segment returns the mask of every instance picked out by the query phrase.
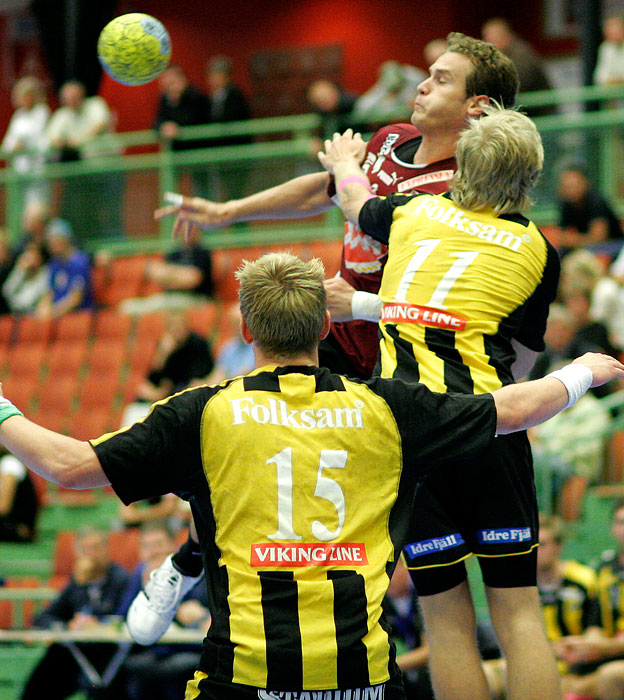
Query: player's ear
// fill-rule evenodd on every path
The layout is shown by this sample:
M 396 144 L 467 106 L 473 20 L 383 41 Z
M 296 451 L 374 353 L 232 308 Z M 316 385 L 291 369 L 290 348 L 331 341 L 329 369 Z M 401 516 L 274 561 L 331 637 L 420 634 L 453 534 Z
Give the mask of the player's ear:
M 477 117 L 483 114 L 483 106 L 489 104 L 491 99 L 486 95 L 475 95 L 468 98 L 468 102 L 467 113 L 468 117 Z
M 242 337 L 246 344 L 251 345 L 253 342 L 253 337 L 243 317 L 241 317 L 240 326 L 240 332 Z
M 329 333 L 331 325 L 331 317 L 330 313 L 327 309 L 325 312 L 324 322 L 320 337 L 321 340 L 325 338 Z

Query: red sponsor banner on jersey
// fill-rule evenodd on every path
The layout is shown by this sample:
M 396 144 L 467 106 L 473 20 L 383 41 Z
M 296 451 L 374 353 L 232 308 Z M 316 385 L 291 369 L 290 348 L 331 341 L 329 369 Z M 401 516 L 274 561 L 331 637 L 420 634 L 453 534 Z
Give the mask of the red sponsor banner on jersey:
M 452 179 L 454 175 L 454 171 L 449 169 L 447 170 L 443 170 L 425 173 L 402 181 L 398 183 L 397 187 L 398 193 L 410 192 L 419 189 L 423 189 L 428 185 L 441 182 L 445 183 Z M 440 191 L 445 191 L 444 189 Z
M 406 303 L 393 302 L 384 304 L 381 313 L 381 322 L 394 324 L 401 323 L 411 323 L 457 331 L 465 330 L 466 320 L 459 316 L 450 312 L 429 307 Z
M 338 565 L 343 566 L 362 566 L 368 564 L 365 545 L 361 543 L 343 543 L 339 544 L 319 543 L 262 543 L 251 545 L 251 566 L 287 567 L 322 566 Z

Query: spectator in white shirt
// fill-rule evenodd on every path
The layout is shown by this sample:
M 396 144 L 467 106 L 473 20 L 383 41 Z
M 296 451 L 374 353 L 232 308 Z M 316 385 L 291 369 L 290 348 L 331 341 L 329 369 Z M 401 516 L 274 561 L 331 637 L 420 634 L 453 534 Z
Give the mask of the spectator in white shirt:
M 594 83 L 600 85 L 608 85 L 624 83 L 624 15 L 620 12 L 609 13 L 603 23 L 603 35 L 604 39 L 599 48 L 597 62 L 594 74 Z
M 46 125 L 50 116 L 50 110 L 46 102 L 46 95 L 44 87 L 40 80 L 33 76 L 24 76 L 15 83 L 12 90 L 12 101 L 15 109 L 1 144 L 1 150 L 11 155 L 11 165 L 24 179 L 21 183 L 20 209 L 26 204 L 36 201 L 47 201 L 49 197 L 49 184 L 40 177 L 45 160 L 45 150 L 46 142 L 44 136 Z

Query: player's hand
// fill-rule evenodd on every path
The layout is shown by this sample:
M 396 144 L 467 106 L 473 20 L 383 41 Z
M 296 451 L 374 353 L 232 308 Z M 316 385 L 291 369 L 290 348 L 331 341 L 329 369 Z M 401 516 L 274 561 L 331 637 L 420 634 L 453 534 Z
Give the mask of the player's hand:
M 328 309 L 330 312 L 332 322 L 349 321 L 353 319 L 351 303 L 355 289 L 341 277 L 336 277 L 324 280 L 324 285 L 327 296 Z
M 624 365 L 616 359 L 608 355 L 597 353 L 585 353 L 584 355 L 574 360 L 572 364 L 583 364 L 591 370 L 593 375 L 593 381 L 590 387 L 598 387 L 613 379 L 624 380 Z
M 324 141 L 324 151 L 319 151 L 318 156 L 319 160 L 324 168 L 333 174 L 335 166 L 340 163 L 347 162 L 354 159 L 358 164 L 362 162 L 365 156 L 366 144 L 359 133 L 354 134 L 352 129 L 347 129 L 343 134 L 335 133 L 332 140 L 328 139 Z
M 227 203 L 219 203 L 197 197 L 190 197 L 182 196 L 182 204 L 171 204 L 155 210 L 154 216 L 157 221 L 172 214 L 176 216 L 173 228 L 173 237 L 188 240 L 193 227 L 197 226 L 206 230 L 222 227 L 231 224 L 232 220 L 228 213 Z

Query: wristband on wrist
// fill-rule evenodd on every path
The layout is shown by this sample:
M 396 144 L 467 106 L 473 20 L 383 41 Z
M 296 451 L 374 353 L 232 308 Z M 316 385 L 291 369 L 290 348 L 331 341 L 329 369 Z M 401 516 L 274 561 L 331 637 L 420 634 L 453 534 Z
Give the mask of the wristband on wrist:
M 378 295 L 362 291 L 355 291 L 352 297 L 351 304 L 352 315 L 354 320 L 364 320 L 376 323 L 379 321 L 381 310 L 383 303 L 381 299 Z
M 4 397 L 0 397 L 0 424 L 5 420 L 10 417 L 14 415 L 24 415 L 14 404 Z
M 372 193 L 369 182 L 368 182 L 367 178 L 361 175 L 350 175 L 343 178 L 337 188 L 338 193 L 342 192 L 343 190 L 348 184 L 357 183 L 361 184 L 366 187 L 367 190 Z
M 590 387 L 593 381 L 593 373 L 589 368 L 581 364 L 570 364 L 545 376 L 555 378 L 564 384 L 568 394 L 568 401 L 564 409 L 568 408 L 575 404 L 578 400 Z

